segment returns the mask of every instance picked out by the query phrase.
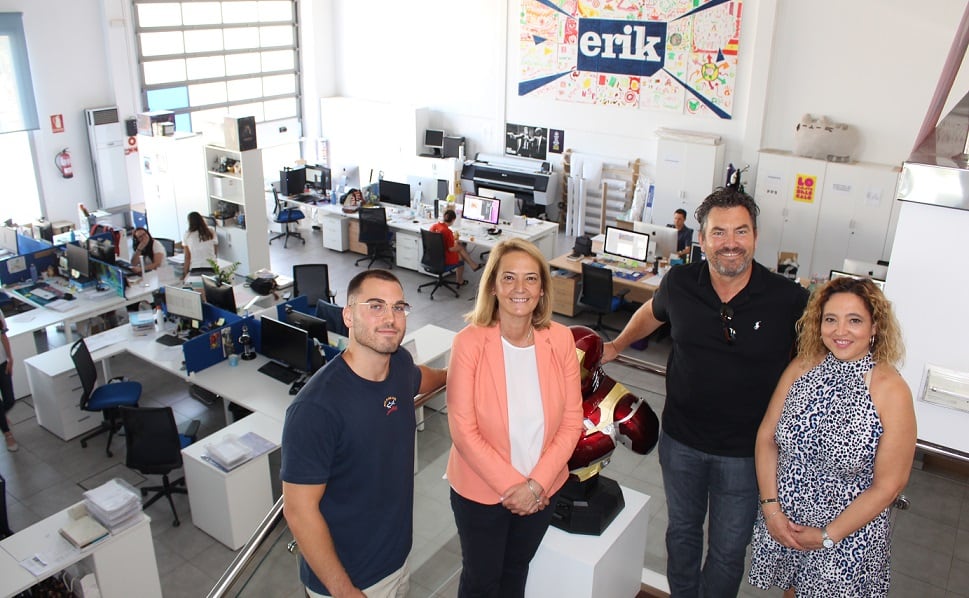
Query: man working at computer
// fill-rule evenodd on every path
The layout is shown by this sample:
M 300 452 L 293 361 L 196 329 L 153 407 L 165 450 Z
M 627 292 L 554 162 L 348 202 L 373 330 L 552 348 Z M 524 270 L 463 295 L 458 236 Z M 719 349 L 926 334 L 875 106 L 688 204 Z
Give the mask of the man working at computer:
M 402 284 L 391 272 L 375 269 L 360 273 L 349 282 L 343 319 L 349 330 L 349 347 L 312 377 L 287 410 L 282 437 L 282 469 L 285 518 L 300 548 L 300 576 L 309 596 L 405 597 L 409 578 L 406 561 L 412 545 L 414 437 L 416 426 L 413 396 L 439 388 L 446 381 L 446 370 L 416 366 L 408 351 L 398 350 L 404 334 L 410 306 L 404 301 Z
M 692 248 L 693 230 L 685 225 L 687 214 L 685 210 L 681 208 L 674 211 L 673 226 L 677 231 L 677 255 L 684 258 L 689 256 Z
M 719 188 L 705 199 L 695 213 L 700 226 L 700 242 L 708 260 L 669 269 L 652 299 L 640 307 L 614 342 L 604 344 L 603 362 L 610 361 L 633 341 L 649 335 L 664 322 L 670 322 L 672 343 L 666 378 L 666 397 L 659 451 L 668 511 L 667 543 L 667 574 L 671 597 L 736 597 L 743 574 L 745 555 L 757 510 L 758 489 L 753 456 L 756 433 L 780 374 L 790 362 L 795 336 L 795 323 L 805 309 L 808 291 L 754 262 L 757 207 L 750 195 L 731 189 Z M 703 562 L 704 523 L 709 510 L 708 552 Z
M 473 259 L 463 244 L 457 242 L 456 234 L 450 228 L 456 220 L 456 211 L 452 209 L 446 209 L 443 215 L 443 222 L 434 223 L 429 230 L 433 232 L 442 234 L 445 248 L 445 266 L 459 264 L 455 270 L 455 280 L 460 287 L 467 283 L 464 279 L 464 263 L 470 264 L 471 269 L 476 272 L 482 266 Z

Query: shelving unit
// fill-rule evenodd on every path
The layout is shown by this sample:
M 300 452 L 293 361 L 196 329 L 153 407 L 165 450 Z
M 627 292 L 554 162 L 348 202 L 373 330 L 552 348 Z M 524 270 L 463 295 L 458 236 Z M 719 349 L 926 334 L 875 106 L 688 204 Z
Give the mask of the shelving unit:
M 237 207 L 238 213 L 244 215 L 244 226 L 240 226 L 238 217 L 221 219 L 216 231 L 219 241 L 218 255 L 222 259 L 241 262 L 240 273 L 249 273 L 270 268 L 268 241 L 268 225 L 261 153 L 259 149 L 241 152 L 213 145 L 205 145 L 204 152 L 209 213 L 214 215 L 221 212 L 220 204 L 228 203 Z

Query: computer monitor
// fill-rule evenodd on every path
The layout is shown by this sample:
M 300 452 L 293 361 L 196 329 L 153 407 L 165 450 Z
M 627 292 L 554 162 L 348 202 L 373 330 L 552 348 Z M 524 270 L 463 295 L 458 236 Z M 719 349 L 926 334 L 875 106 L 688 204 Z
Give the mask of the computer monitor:
M 385 179 L 379 181 L 379 196 L 381 204 L 389 204 L 410 207 L 411 203 L 411 190 L 409 184 L 396 182 Z
M 643 262 L 647 262 L 650 239 L 649 234 L 626 230 L 612 226 L 607 226 L 604 245 L 603 249 L 605 253 L 627 259 Z
M 195 321 L 200 321 L 204 319 L 202 295 L 199 292 L 168 285 L 164 287 L 166 310 L 168 314 Z
M 87 249 L 79 245 L 68 243 L 65 247 L 68 264 L 68 269 L 72 278 L 90 277 L 90 263 L 89 261 L 90 255 Z
M 462 214 L 462 218 L 494 225 L 498 224 L 500 218 L 501 206 L 501 200 L 494 198 L 487 198 L 475 195 L 466 194 L 464 200 Z
M 491 198 L 496 198 L 501 200 L 500 215 L 500 219 L 506 221 L 511 222 L 514 216 L 522 211 L 518 207 L 519 201 L 515 193 L 490 189 L 482 187 L 478 189 L 478 195 Z
M 324 345 L 328 344 L 328 337 L 327 333 L 326 320 L 301 312 L 297 311 L 291 307 L 286 307 L 286 322 L 290 324 L 306 331 L 309 337 L 317 340 L 320 344 Z
M 440 157 L 444 144 L 445 132 L 442 130 L 430 129 L 426 129 L 424 137 L 424 145 L 433 150 L 433 155 Z
M 843 263 L 842 271 L 853 274 L 861 275 L 869 277 L 873 279 L 883 280 L 887 279 L 888 267 L 883 265 L 846 258 Z
M 651 238 L 651 244 L 653 248 L 653 253 L 656 258 L 666 258 L 671 254 L 677 252 L 677 241 L 678 233 L 676 229 L 668 227 L 664 225 L 652 224 L 638 221 L 634 223 L 634 231 L 649 234 Z
M 234 290 L 231 285 L 219 285 L 212 277 L 203 275 L 202 279 L 205 302 L 224 310 L 233 313 L 237 313 L 237 307 L 235 299 Z
M 303 372 L 307 371 L 309 355 L 308 349 L 309 337 L 306 331 L 295 326 L 264 316 L 260 320 L 260 332 L 261 344 L 259 352 L 268 358 L 298 371 Z
M 831 270 L 829 274 L 829 279 L 832 280 L 842 277 L 848 277 L 856 279 L 863 279 L 868 278 L 880 289 L 884 290 L 885 280 L 881 279 L 877 279 L 867 275 L 862 274 L 858 274 L 836 270 Z
M 87 247 L 90 257 L 112 265 L 116 264 L 116 254 L 114 244 L 112 240 L 104 239 L 87 239 Z
M 305 175 L 306 183 L 309 184 L 318 191 L 322 191 L 329 190 L 332 185 L 331 168 L 320 165 L 307 165 L 305 168 Z

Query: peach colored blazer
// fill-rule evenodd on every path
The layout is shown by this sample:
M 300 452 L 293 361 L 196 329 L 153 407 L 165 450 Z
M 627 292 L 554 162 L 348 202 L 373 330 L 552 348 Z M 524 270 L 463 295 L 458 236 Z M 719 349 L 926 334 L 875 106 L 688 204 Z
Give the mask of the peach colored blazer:
M 583 430 L 583 416 L 579 364 L 572 332 L 562 324 L 552 322 L 549 328 L 533 332 L 545 423 L 545 435 L 540 459 L 529 476 L 524 476 L 511 465 L 506 384 L 502 343 L 498 326 L 484 327 L 469 325 L 456 336 L 452 347 L 447 379 L 448 419 L 452 441 L 446 475 L 452 488 L 463 497 L 482 504 L 497 504 L 506 490 L 530 477 L 540 484 L 550 496 L 562 486 L 568 477 L 567 463 Z

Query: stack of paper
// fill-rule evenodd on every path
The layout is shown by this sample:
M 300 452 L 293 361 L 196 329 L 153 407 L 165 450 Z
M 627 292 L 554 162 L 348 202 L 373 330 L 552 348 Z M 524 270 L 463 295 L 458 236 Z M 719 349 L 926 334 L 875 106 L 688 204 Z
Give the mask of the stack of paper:
M 206 445 L 204 454 L 221 467 L 228 470 L 238 466 L 252 458 L 253 454 L 251 449 L 239 440 L 235 435 L 229 434 L 219 442 Z
M 132 333 L 136 336 L 145 336 L 154 332 L 154 312 L 146 311 L 140 311 L 129 314 L 129 321 Z
M 115 531 L 125 527 L 134 521 L 137 514 L 141 512 L 142 508 L 140 494 L 132 487 L 122 480 L 115 478 L 98 487 L 84 493 L 85 505 L 92 516 L 109 529 Z

